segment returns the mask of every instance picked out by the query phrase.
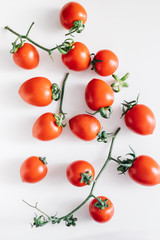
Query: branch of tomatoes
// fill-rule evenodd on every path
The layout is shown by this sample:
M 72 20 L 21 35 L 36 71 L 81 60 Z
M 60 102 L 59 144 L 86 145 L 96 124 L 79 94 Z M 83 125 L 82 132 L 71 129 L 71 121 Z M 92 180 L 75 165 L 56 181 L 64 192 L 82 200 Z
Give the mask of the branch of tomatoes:
M 86 197 L 82 203 L 81 203 L 74 209 L 67 214 L 61 217 L 54 216 L 50 216 L 42 211 L 37 207 L 37 202 L 34 206 L 24 201 L 26 204 L 40 212 L 41 214 L 40 216 L 36 216 L 33 218 L 33 222 L 32 226 L 39 227 L 44 225 L 50 222 L 50 223 L 54 224 L 59 223 L 63 220 L 65 222 L 66 226 L 75 226 L 76 224 L 77 218 L 74 218 L 73 215 L 76 212 L 85 204 L 87 203 L 90 198 L 94 198 L 90 203 L 89 209 L 90 213 L 90 214 L 93 218 L 94 219 L 98 221 L 105 222 L 109 220 L 112 216 L 114 212 L 113 204 L 112 204 L 110 200 L 105 197 L 99 196 L 101 197 L 97 197 L 93 195 L 93 192 L 97 182 L 100 176 L 106 167 L 108 163 L 112 160 L 112 151 L 115 139 L 120 130 L 120 128 L 118 128 L 113 135 L 112 138 L 109 151 L 108 156 L 104 164 L 99 172 L 96 177 L 94 181 L 92 181 L 91 189 L 88 196 Z M 95 218 L 95 210 L 97 214 L 97 218 Z
M 16 35 L 18 37 L 12 44 L 12 50 L 9 52 L 14 53 L 16 53 L 20 47 L 21 48 L 24 44 L 24 40 L 27 40 L 39 48 L 47 52 L 52 59 L 52 54 L 54 50 L 58 49 L 58 51 L 62 54 L 67 54 L 70 50 L 74 48 L 73 43 L 74 45 L 74 40 L 71 38 L 65 39 L 63 43 L 52 48 L 47 48 L 43 46 L 32 40 L 29 36 L 30 31 L 34 24 L 34 22 L 33 21 L 29 28 L 26 34 L 27 35 L 23 35 L 16 32 L 12 29 L 10 27 L 6 26 L 5 29 Z M 16 42 L 21 41 L 18 43 Z

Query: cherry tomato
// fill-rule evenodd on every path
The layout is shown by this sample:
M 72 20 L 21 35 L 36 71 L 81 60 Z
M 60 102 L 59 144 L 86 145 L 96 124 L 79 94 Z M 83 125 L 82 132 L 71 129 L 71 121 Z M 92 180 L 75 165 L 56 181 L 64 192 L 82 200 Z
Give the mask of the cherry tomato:
M 28 43 L 24 43 L 22 47 L 19 48 L 17 52 L 13 53 L 13 59 L 16 64 L 21 67 L 25 69 L 33 69 L 37 67 L 39 63 L 39 54 L 35 47 L 32 44 Z
M 98 79 L 92 79 L 88 84 L 85 91 L 85 97 L 86 103 L 89 108 L 93 110 L 98 110 L 103 107 L 108 107 L 112 105 L 114 100 L 114 93 L 112 89 L 107 83 L 102 80 Z
M 100 50 L 95 56 L 93 61 L 96 63 L 93 63 L 94 68 L 99 75 L 103 76 L 107 76 L 111 75 L 117 70 L 119 63 L 117 56 L 111 51 L 109 50 Z
M 56 120 L 53 113 L 48 112 L 40 116 L 35 122 L 33 126 L 32 133 L 34 137 L 40 140 L 45 141 L 51 140 L 56 138 L 59 137 L 62 131 L 62 126 L 57 126 L 56 121 Z
M 134 105 L 125 115 L 124 118 L 126 126 L 134 132 L 143 135 L 147 135 L 152 134 L 155 128 L 156 124 L 155 116 L 154 115 L 152 111 L 146 106 L 142 104 L 136 104 L 138 105 Z
M 73 44 L 74 48 L 70 50 L 67 54 L 62 54 L 62 60 L 65 66 L 71 70 L 76 71 L 81 71 L 85 70 L 89 67 L 90 63 L 90 53 L 88 49 L 83 43 L 79 42 L 76 42 Z
M 89 206 L 89 212 L 92 218 L 96 221 L 102 223 L 109 221 L 112 217 L 114 213 L 114 207 L 111 201 L 107 198 L 103 196 L 100 196 L 96 198 L 100 198 L 102 201 L 106 200 L 106 204 L 107 206 L 102 209 L 99 208 L 94 205 L 98 202 L 98 200 L 94 198 L 90 203 Z
M 30 104 L 37 106 L 45 106 L 49 105 L 52 101 L 52 83 L 47 78 L 41 77 L 34 77 L 36 78 L 32 78 L 24 82 L 21 86 L 19 90 L 19 94 L 24 101 Z
M 99 132 L 101 128 L 101 125 L 99 121 L 93 116 L 86 114 L 80 114 L 75 116 L 69 120 L 69 125 L 72 132 L 78 137 L 83 140 L 89 141 L 95 139 L 97 135 Z
M 72 27 L 73 27 L 73 22 L 76 21 L 81 20 L 84 25 L 87 19 L 87 15 L 86 11 L 83 7 L 83 6 L 76 2 L 70 2 L 66 4 L 65 4 L 61 10 L 60 14 L 60 18 L 61 24 L 62 24 L 64 28 L 69 29 Z
M 66 172 L 68 180 L 71 181 L 69 182 L 75 186 L 80 187 L 84 186 L 89 185 L 92 179 L 94 179 L 95 173 L 93 166 L 88 162 L 83 160 L 79 160 L 74 162 L 69 165 Z
M 22 164 L 20 168 L 20 175 L 23 182 L 34 183 L 35 183 L 43 179 L 46 175 L 48 170 L 46 164 L 45 158 L 38 157 L 34 156 L 27 158 Z
M 130 177 L 139 184 L 146 185 L 150 186 L 155 185 L 160 183 L 160 167 L 156 161 L 152 158 L 148 156 L 144 155 L 140 155 L 142 156 L 137 157 L 134 162 L 132 166 L 129 168 L 128 172 Z

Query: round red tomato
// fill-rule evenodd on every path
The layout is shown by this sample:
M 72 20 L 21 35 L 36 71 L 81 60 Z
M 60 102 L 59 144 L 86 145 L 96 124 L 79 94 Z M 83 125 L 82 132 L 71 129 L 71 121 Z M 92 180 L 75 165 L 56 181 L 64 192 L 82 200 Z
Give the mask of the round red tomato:
M 24 101 L 30 104 L 37 106 L 45 106 L 49 105 L 52 101 L 52 83 L 47 78 L 41 77 L 34 77 L 36 78 L 32 78 L 24 82 L 21 86 L 19 90 L 19 94 Z
M 99 75 L 103 76 L 107 76 L 111 75 L 117 70 L 119 63 L 117 56 L 111 51 L 109 50 L 100 50 L 95 56 L 92 62 L 93 68 Z
M 102 80 L 98 79 L 92 79 L 88 84 L 85 91 L 85 97 L 86 103 L 89 108 L 93 110 L 98 110 L 103 107 L 108 107 L 112 105 L 114 101 L 114 93 L 112 89 L 107 83 Z
M 21 67 L 25 69 L 33 69 L 37 67 L 39 63 L 39 54 L 35 47 L 32 44 L 28 43 L 24 43 L 22 47 L 19 48 L 17 52 L 13 53 L 13 59 L 16 64 Z
M 56 120 L 53 113 L 48 112 L 40 116 L 35 122 L 33 126 L 32 133 L 34 137 L 40 140 L 45 141 L 51 140 L 56 138 L 59 137 L 62 131 L 62 126 L 57 126 L 56 121 Z
M 83 6 L 76 2 L 68 2 L 70 3 L 66 3 L 61 10 L 60 15 L 60 21 L 64 28 L 69 29 L 72 27 L 73 27 L 73 22 L 76 21 L 81 20 L 84 25 L 87 19 L 87 15 L 86 11 L 83 7 Z
M 142 104 L 136 104 L 138 105 L 134 105 L 130 110 L 128 110 L 124 117 L 126 126 L 134 132 L 143 135 L 147 135 L 152 134 L 155 128 L 156 124 L 156 122 L 155 117 L 152 111 L 146 106 Z
M 94 198 L 90 203 L 89 206 L 89 212 L 92 218 L 96 221 L 102 223 L 109 221 L 112 217 L 114 213 L 114 207 L 111 201 L 107 198 L 103 196 L 100 196 L 96 198 L 102 199 L 101 200 L 106 202 L 105 207 L 101 209 L 98 207 L 96 205 L 98 201 L 98 200 Z
M 95 139 L 97 135 L 101 129 L 101 125 L 99 121 L 93 116 L 86 114 L 80 114 L 75 116 L 69 120 L 69 125 L 72 132 L 78 137 L 83 140 L 89 141 Z
M 132 166 L 129 168 L 128 172 L 130 177 L 139 184 L 146 185 L 150 186 L 155 185 L 160 183 L 160 167 L 156 161 L 152 158 L 148 156 L 144 155 L 140 155 L 142 156 L 137 157 L 134 162 Z
M 70 50 L 67 54 L 62 54 L 62 60 L 65 66 L 71 70 L 76 71 L 81 71 L 85 70 L 89 67 L 90 63 L 90 53 L 88 49 L 83 43 L 79 42 L 76 42 L 73 44 L 74 48 Z
M 33 156 L 28 158 L 22 163 L 22 164 L 20 168 L 20 175 L 23 182 L 34 183 L 35 183 L 43 179 L 46 175 L 48 170 L 46 165 L 47 163 L 45 159 L 40 157 Z
M 66 174 L 69 181 L 69 182 L 75 186 L 80 187 L 88 185 L 92 182 L 90 181 L 93 180 L 95 175 L 95 172 L 93 167 L 89 162 L 82 160 L 78 160 L 80 161 L 76 161 L 70 164 L 67 169 Z

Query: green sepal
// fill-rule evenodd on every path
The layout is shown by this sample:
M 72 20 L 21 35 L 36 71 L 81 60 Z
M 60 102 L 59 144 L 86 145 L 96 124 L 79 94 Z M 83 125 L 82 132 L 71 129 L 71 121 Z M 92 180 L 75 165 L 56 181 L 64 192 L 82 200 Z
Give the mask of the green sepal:
M 76 224 L 77 218 L 74 218 L 72 214 L 71 216 L 66 217 L 62 220 L 64 220 L 67 227 L 72 226 L 76 226 Z
M 69 35 L 73 37 L 75 36 L 71 35 L 75 32 L 77 33 L 81 33 L 85 28 L 85 26 L 82 21 L 83 20 L 78 20 L 73 22 L 73 27 L 70 28 L 68 33 L 66 34 L 65 35 L 65 36 Z
M 46 157 L 39 157 L 39 158 L 46 166 L 48 164 L 46 160 Z
M 104 118 L 109 119 L 113 111 L 111 106 L 107 107 L 103 107 L 99 109 L 100 115 Z
M 93 180 L 93 176 L 89 174 L 89 171 L 88 171 L 84 173 L 81 173 L 81 178 L 80 183 L 83 183 L 84 182 L 88 185 L 90 185 L 92 180 Z
M 56 125 L 59 126 L 65 127 L 67 124 L 63 124 L 63 120 L 65 119 L 65 113 L 61 113 L 57 114 L 54 114 L 54 116 L 56 120 Z
M 104 210 L 104 208 L 108 208 L 109 206 L 109 204 L 107 204 L 108 199 L 102 200 L 101 198 L 97 198 L 97 202 L 93 205 L 97 208 L 99 208 L 99 210 Z
M 95 64 L 99 62 L 103 62 L 103 61 L 95 58 L 96 55 L 93 53 L 92 54 L 91 52 L 90 57 L 95 56 L 92 58 L 94 59 L 90 61 L 90 63 L 91 67 L 92 65 L 91 70 L 93 70 L 98 74 L 97 70 L 96 69 Z
M 128 79 L 129 75 L 129 73 L 127 73 L 121 78 L 114 74 L 112 76 L 115 80 L 116 81 L 112 84 L 111 85 L 112 88 L 114 92 L 118 92 L 124 87 L 129 87 L 128 83 L 124 82 Z
M 61 92 L 59 87 L 57 83 L 53 83 L 51 88 L 52 92 L 52 98 L 54 101 L 58 101 L 59 100 L 61 96 Z
M 74 44 L 73 46 L 74 42 L 75 41 L 71 38 L 69 38 L 65 40 L 62 44 L 57 46 L 57 48 L 61 54 L 65 55 L 66 54 L 72 49 L 74 48 Z
M 42 215 L 41 214 L 38 218 L 36 215 L 33 219 L 33 224 L 31 224 L 32 227 L 36 226 L 34 227 L 40 227 L 48 223 L 50 221 L 46 220 L 46 218 Z
M 121 118 L 131 109 L 136 105 L 138 104 L 139 96 L 140 95 L 139 93 L 136 99 L 137 100 L 129 101 L 131 102 L 124 101 L 122 104 L 123 107 L 122 108 L 123 114 L 122 112 Z
M 12 54 L 17 52 L 19 48 L 21 48 L 24 44 L 25 41 L 20 38 L 17 38 L 12 44 L 12 50 L 11 48 L 10 53 L 12 53 Z M 17 45 L 17 41 L 20 40 L 20 41 Z

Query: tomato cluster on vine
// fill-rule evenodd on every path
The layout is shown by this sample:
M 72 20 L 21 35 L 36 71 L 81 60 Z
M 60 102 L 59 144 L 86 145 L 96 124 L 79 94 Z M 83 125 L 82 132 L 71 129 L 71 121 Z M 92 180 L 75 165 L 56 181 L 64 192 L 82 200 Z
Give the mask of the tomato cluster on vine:
M 68 121 L 71 132 L 77 137 L 82 140 L 91 141 L 97 138 L 97 142 L 108 142 L 108 137 L 112 138 L 109 154 L 105 163 L 95 179 L 95 169 L 89 162 L 82 160 L 78 160 L 72 163 L 67 167 L 66 174 L 67 178 L 72 185 L 79 187 L 83 187 L 87 185 L 92 185 L 91 190 L 87 198 L 76 208 L 65 216 L 59 218 L 55 216 L 51 217 L 45 214 L 35 218 L 33 225 L 37 227 L 42 226 L 50 221 L 52 224 L 59 223 L 63 220 L 67 226 L 74 226 L 77 219 L 73 217 L 73 213 L 83 206 L 92 196 L 93 200 L 89 203 L 89 211 L 92 218 L 99 222 L 107 222 L 112 218 L 114 211 L 113 203 L 106 197 L 93 195 L 93 189 L 102 171 L 110 161 L 115 161 L 118 165 L 117 170 L 122 173 L 128 172 L 130 177 L 138 183 L 145 185 L 152 186 L 160 183 L 160 166 L 155 160 L 148 156 L 142 155 L 137 157 L 132 148 L 126 159 L 121 160 L 121 157 L 113 158 L 111 155 L 114 140 L 120 129 L 119 127 L 115 133 L 108 133 L 102 129 L 101 123 L 94 115 L 98 113 L 104 118 L 109 119 L 113 111 L 112 106 L 115 99 L 115 94 L 120 91 L 122 87 L 129 87 L 126 81 L 129 76 L 129 72 L 121 78 L 114 74 L 119 65 L 119 60 L 115 53 L 110 50 L 106 49 L 99 50 L 96 54 L 90 52 L 88 48 L 84 43 L 76 42 L 71 38 L 65 39 L 62 43 L 52 48 L 46 48 L 35 42 L 29 37 L 30 31 L 34 23 L 32 23 L 26 34 L 22 35 L 8 27 L 4 27 L 18 37 L 12 44 L 12 49 L 13 59 L 16 64 L 25 69 L 33 69 L 38 66 L 40 59 L 39 53 L 34 45 L 47 52 L 52 59 L 52 52 L 57 49 L 61 54 L 62 61 L 67 68 L 73 71 L 84 71 L 90 67 L 100 76 L 112 76 L 113 83 L 110 85 L 101 79 L 97 78 L 91 79 L 85 88 L 85 99 L 86 105 L 90 110 L 95 112 L 81 114 L 71 117 Z M 32 135 L 39 140 L 44 141 L 50 141 L 60 136 L 63 128 L 67 125 L 64 122 L 66 115 L 62 109 L 65 87 L 69 74 L 67 72 L 62 85 L 62 89 L 55 83 L 44 77 L 34 77 L 24 82 L 20 87 L 18 92 L 21 98 L 27 103 L 35 106 L 42 107 L 49 105 L 54 101 L 60 100 L 59 113 L 48 112 L 41 115 L 34 123 L 32 130 Z M 125 100 L 122 104 L 122 116 L 127 127 L 135 133 L 142 135 L 148 135 L 153 133 L 156 126 L 156 122 L 154 114 L 148 106 L 138 103 L 138 95 L 137 99 L 129 102 Z M 63 27 L 69 30 L 66 36 L 73 37 L 73 33 L 80 33 L 84 30 L 87 19 L 87 13 L 83 6 L 75 2 L 69 2 L 63 6 L 60 12 L 60 21 Z M 22 163 L 20 170 L 20 174 L 22 181 L 30 183 L 35 183 L 42 180 L 47 174 L 46 158 L 31 156 Z M 31 206 L 38 210 L 37 206 Z M 26 40 L 32 43 L 26 43 L 25 40 Z

